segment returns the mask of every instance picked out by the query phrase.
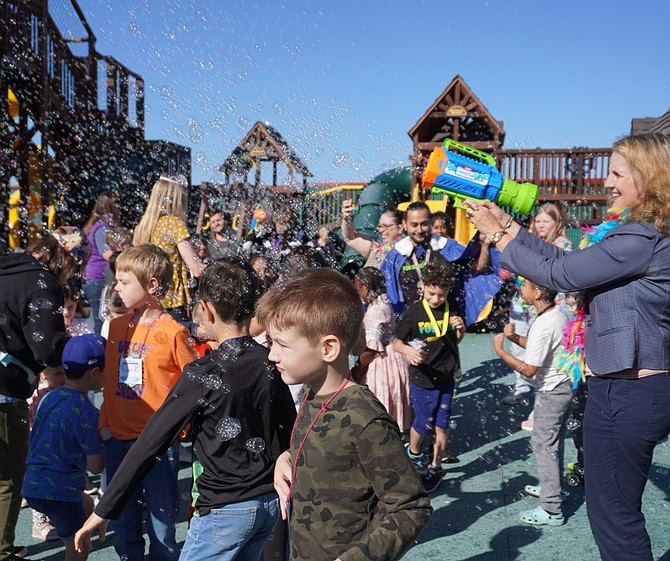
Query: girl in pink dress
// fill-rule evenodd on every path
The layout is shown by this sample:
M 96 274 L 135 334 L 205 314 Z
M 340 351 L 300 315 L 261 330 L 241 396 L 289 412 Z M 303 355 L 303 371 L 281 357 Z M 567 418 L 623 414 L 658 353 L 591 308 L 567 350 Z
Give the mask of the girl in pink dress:
M 372 267 L 363 267 L 355 277 L 354 283 L 363 301 L 367 307 L 363 322 L 367 348 L 362 352 L 352 373 L 357 382 L 366 385 L 386 408 L 388 412 L 398 423 L 401 433 L 408 429 L 410 418 L 410 406 L 408 372 L 408 363 L 403 355 L 393 350 L 392 342 L 396 324 L 393 310 L 387 298 L 383 273 L 379 269 Z

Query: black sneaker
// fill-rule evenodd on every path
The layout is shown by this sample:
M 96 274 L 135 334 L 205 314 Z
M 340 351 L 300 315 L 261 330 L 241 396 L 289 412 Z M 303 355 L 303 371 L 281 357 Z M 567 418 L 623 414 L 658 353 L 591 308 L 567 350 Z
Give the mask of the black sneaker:
M 430 495 L 437 491 L 439 486 L 442 481 L 443 477 L 446 472 L 442 468 L 438 468 L 432 465 L 429 465 L 425 473 L 421 477 L 421 482 L 426 492 Z
M 421 473 L 425 472 L 428 464 L 426 457 L 423 453 L 415 454 L 411 451 L 411 447 L 410 443 L 406 443 L 405 448 L 409 457 L 417 472 L 421 474 Z
M 459 458 L 448 448 L 444 450 L 442 460 L 443 463 L 457 463 L 459 462 Z

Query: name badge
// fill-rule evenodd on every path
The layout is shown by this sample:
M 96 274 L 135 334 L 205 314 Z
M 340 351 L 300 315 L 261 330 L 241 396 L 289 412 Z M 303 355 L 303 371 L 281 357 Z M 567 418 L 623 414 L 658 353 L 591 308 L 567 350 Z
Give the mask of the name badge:
M 119 371 L 119 382 L 132 387 L 142 384 L 142 374 L 143 370 L 142 365 L 142 359 L 125 357 L 120 360 Z

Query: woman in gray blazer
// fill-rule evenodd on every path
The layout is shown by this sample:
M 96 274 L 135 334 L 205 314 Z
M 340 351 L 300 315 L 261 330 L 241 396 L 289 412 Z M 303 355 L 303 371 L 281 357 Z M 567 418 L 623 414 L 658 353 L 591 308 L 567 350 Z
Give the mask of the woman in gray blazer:
M 651 546 L 641 508 L 641 498 L 646 484 L 655 446 L 670 434 L 670 218 L 670 137 L 659 133 L 625 137 L 615 142 L 605 185 L 617 210 L 614 221 L 595 229 L 603 233 L 588 248 L 568 253 L 529 234 L 493 203 L 467 201 L 469 218 L 502 252 L 502 266 L 541 285 L 565 292 L 583 291 L 586 299 L 585 342 L 586 363 L 594 375 L 588 379 L 589 398 L 584 424 L 584 443 L 587 507 L 590 524 L 603 560 L 652 561 Z

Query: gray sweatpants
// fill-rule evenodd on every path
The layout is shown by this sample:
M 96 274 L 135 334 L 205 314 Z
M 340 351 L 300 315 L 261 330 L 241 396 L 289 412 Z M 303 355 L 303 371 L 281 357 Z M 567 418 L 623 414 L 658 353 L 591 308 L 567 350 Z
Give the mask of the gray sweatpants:
M 531 444 L 536 460 L 541 489 L 540 502 L 543 509 L 552 514 L 560 514 L 562 501 L 560 494 L 563 465 L 565 424 L 568 418 L 573 395 L 571 381 L 567 380 L 551 391 L 537 391 L 535 398 L 533 432 L 531 438 Z

